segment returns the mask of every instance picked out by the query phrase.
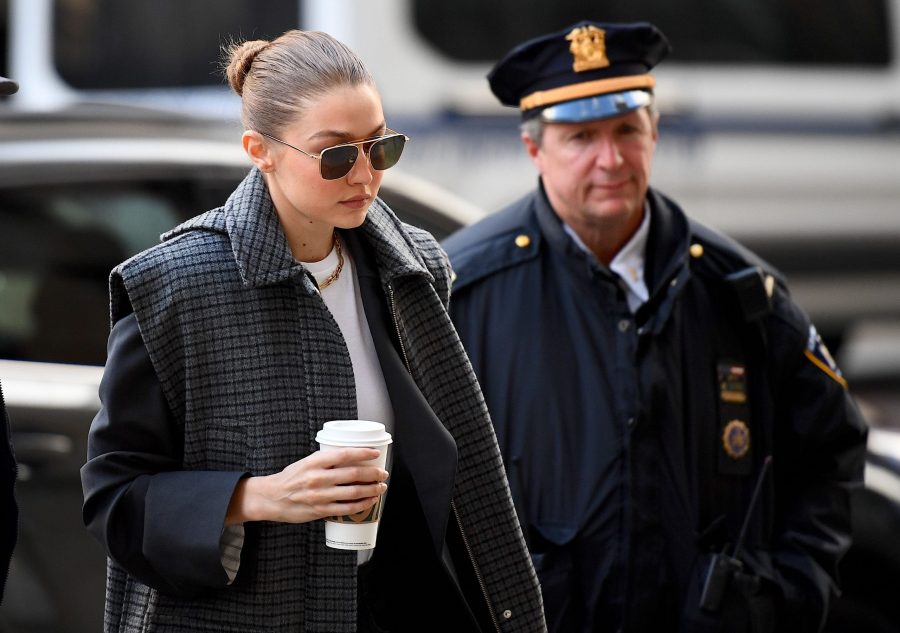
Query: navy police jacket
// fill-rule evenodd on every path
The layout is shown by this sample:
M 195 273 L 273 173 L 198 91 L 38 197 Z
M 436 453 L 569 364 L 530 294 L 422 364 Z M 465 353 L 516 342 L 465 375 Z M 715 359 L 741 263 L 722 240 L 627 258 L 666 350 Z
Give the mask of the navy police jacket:
M 753 630 L 817 631 L 836 588 L 836 567 L 850 540 L 849 491 L 861 481 L 866 430 L 841 376 L 806 315 L 793 303 L 779 274 L 740 245 L 688 219 L 674 203 L 652 189 L 648 194 L 651 223 L 645 275 L 651 298 L 632 315 L 614 274 L 573 243 L 540 188 L 520 201 L 449 238 L 444 244 L 455 272 L 450 312 L 480 381 L 494 423 L 517 508 L 540 580 L 551 631 L 747 630 L 752 619 L 765 622 Z M 711 613 L 697 607 L 704 577 L 714 552 L 732 553 L 765 457 L 773 457 L 740 552 L 745 583 L 731 582 L 726 604 L 739 606 Z

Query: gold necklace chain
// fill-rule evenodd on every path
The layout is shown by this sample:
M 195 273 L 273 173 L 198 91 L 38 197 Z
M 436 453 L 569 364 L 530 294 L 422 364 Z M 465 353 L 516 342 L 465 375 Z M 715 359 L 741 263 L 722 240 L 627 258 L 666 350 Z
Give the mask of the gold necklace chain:
M 331 274 L 319 284 L 320 291 L 322 291 L 335 282 L 338 278 L 342 270 L 344 263 L 344 257 L 343 257 L 341 244 L 335 231 L 333 234 L 333 245 L 338 258 L 338 264 Z

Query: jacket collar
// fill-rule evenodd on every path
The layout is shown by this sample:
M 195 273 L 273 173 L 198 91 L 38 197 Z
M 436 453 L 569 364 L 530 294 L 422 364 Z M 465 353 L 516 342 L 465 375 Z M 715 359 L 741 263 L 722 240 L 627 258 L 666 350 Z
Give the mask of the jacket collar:
M 690 243 L 690 228 L 687 218 L 681 209 L 651 187 L 647 194 L 651 213 L 650 232 L 646 249 L 646 279 L 651 296 L 660 293 L 666 285 L 670 285 L 677 273 L 687 267 Z
M 691 276 L 689 263 L 690 227 L 687 218 L 678 206 L 650 187 L 647 194 L 651 211 L 651 224 L 646 253 L 647 257 L 645 275 L 650 293 L 650 299 L 639 308 L 636 316 L 639 323 L 643 323 L 656 334 L 660 333 L 673 310 L 675 301 L 687 284 Z
M 164 241 L 190 231 L 200 230 L 226 234 L 230 241 L 233 253 L 243 284 L 249 287 L 259 287 L 277 284 L 288 279 L 303 277 L 307 269 L 293 257 L 262 174 L 254 167 L 231 195 L 222 208 L 201 215 L 175 228 L 162 236 Z M 383 282 L 387 285 L 397 277 L 408 275 L 420 275 L 434 281 L 402 224 L 393 212 L 377 197 L 370 206 L 365 223 L 357 229 L 372 246 Z
M 689 225 L 686 216 L 676 205 L 650 187 L 647 194 L 650 213 L 650 231 L 646 247 L 645 278 L 650 296 L 664 290 L 678 270 L 684 268 L 687 262 L 690 237 Z M 608 269 L 598 263 L 596 259 L 586 254 L 566 232 L 561 220 L 550 204 L 541 181 L 535 197 L 535 208 L 537 219 L 544 237 L 553 248 L 567 255 L 588 263 L 590 267 L 609 275 Z
M 539 178 L 539 183 L 534 200 L 535 213 L 542 233 L 550 247 L 568 256 L 573 257 L 587 264 L 589 268 L 602 269 L 597 260 L 580 248 L 566 232 L 561 219 L 550 203 L 545 190 L 542 179 Z
M 364 224 L 353 231 L 361 233 L 373 248 L 382 282 L 385 286 L 390 285 L 396 278 L 406 276 L 422 276 L 430 283 L 434 283 L 435 279 L 429 271 L 419 250 L 406 227 L 380 198 L 376 198 L 370 207 Z

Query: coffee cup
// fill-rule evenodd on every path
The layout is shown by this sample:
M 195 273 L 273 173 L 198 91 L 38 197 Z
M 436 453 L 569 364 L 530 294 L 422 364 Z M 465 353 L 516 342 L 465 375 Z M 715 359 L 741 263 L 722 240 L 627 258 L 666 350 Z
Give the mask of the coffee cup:
M 385 468 L 388 446 L 393 440 L 382 423 L 364 420 L 333 420 L 325 423 L 315 438 L 323 451 L 352 447 L 378 448 L 380 452 L 379 458 L 360 463 Z M 355 514 L 327 517 L 325 528 L 326 545 L 333 548 L 347 550 L 367 550 L 375 547 L 378 526 L 383 504 L 383 496 L 380 496 L 375 505 Z

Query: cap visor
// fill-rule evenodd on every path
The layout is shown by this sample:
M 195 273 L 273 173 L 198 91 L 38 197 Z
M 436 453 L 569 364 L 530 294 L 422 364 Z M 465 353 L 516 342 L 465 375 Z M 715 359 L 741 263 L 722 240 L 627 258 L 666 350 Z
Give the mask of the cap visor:
M 644 90 L 630 90 L 628 91 L 594 96 L 552 105 L 544 109 L 539 116 L 544 122 L 553 123 L 574 123 L 604 119 L 629 113 L 648 105 L 652 102 L 652 95 Z

